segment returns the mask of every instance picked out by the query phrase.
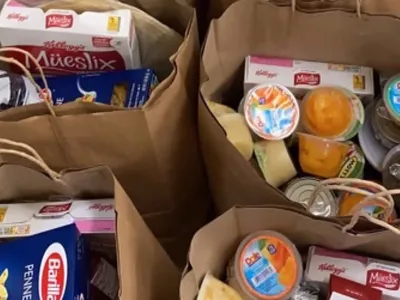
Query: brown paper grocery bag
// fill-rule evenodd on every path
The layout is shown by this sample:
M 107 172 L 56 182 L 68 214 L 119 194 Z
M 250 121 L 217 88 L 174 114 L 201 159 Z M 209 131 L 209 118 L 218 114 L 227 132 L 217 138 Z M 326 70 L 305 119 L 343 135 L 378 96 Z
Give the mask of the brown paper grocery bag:
M 384 75 L 392 75 L 400 70 L 400 52 L 396 50 L 400 43 L 396 33 L 400 30 L 400 19 L 392 15 L 377 15 L 384 12 L 385 4 L 392 3 L 394 9 L 392 13 L 400 12 L 399 4 L 388 1 L 362 1 L 361 14 L 357 15 L 356 10 L 350 12 L 333 7 L 329 10 L 310 10 L 306 13 L 298 10 L 293 11 L 290 5 L 277 6 L 274 1 L 240 0 L 230 5 L 221 17 L 211 22 L 207 38 L 203 48 L 202 59 L 202 81 L 200 89 L 201 98 L 211 99 L 220 103 L 225 98 L 227 104 L 238 103 L 243 94 L 243 64 L 245 56 L 253 54 L 316 61 L 371 66 Z M 289 205 L 287 199 L 278 191 L 269 186 L 265 182 L 226 139 L 225 134 L 202 101 L 199 103 L 199 128 L 200 140 L 210 185 L 218 211 L 223 212 L 235 205 L 282 204 Z
M 32 158 L 28 150 L 28 159 L 34 161 L 34 165 L 40 164 L 40 171 L 19 165 L 5 164 L 0 164 L 0 202 L 46 201 L 51 196 L 61 195 L 74 197 L 78 199 L 91 198 L 115 198 L 117 255 L 120 286 L 120 300 L 153 300 L 178 299 L 180 273 L 149 229 L 134 206 L 131 200 L 108 167 L 94 167 L 89 169 L 64 171 L 60 173 L 54 172 L 39 158 Z M 8 152 L 9 155 L 21 155 L 20 151 L 10 150 L 3 150 L 1 146 L 0 153 Z M 27 156 L 21 159 L 27 160 Z
M 342 232 L 343 225 L 350 220 L 344 219 L 338 220 L 313 216 L 300 210 L 279 206 L 266 206 L 262 207 L 236 207 L 231 209 L 199 230 L 192 239 L 189 254 L 188 265 L 181 281 L 180 288 L 180 300 L 192 300 L 196 298 L 202 280 L 207 272 L 219 278 L 224 278 L 229 260 L 233 257 L 241 241 L 249 234 L 262 230 L 271 230 L 279 232 L 289 238 L 301 252 L 307 252 L 307 248 L 312 245 L 316 245 L 337 250 L 350 251 L 381 258 L 398 261 L 400 260 L 400 248 L 387 246 L 400 241 L 400 235 L 388 230 L 379 230 L 369 234 L 357 235 L 357 230 L 364 230 L 368 224 L 363 220 L 354 232 Z
M 34 147 L 51 167 L 57 171 L 69 168 L 88 168 L 99 164 L 109 166 L 136 206 L 149 226 L 176 261 L 180 258 L 183 264 L 190 238 L 197 228 L 205 224 L 211 200 L 209 195 L 199 147 L 196 119 L 198 98 L 198 52 L 199 48 L 196 16 L 193 8 L 170 0 L 165 1 L 153 0 L 151 1 L 130 1 L 185 36 L 182 43 L 171 58 L 171 73 L 155 89 L 143 109 L 119 109 L 110 106 L 76 103 L 54 107 L 55 116 L 51 116 L 47 107 L 42 104 L 26 106 L 0 112 L 0 138 L 7 138 L 26 143 Z M 3 154 L 1 160 L 7 162 L 27 163 Z

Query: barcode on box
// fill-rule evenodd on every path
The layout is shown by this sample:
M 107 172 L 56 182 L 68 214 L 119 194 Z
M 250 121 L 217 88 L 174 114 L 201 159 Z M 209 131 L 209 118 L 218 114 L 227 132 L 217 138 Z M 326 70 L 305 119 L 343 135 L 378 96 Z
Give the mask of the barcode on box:
M 267 267 L 252 278 L 253 285 L 256 287 L 262 283 L 274 274 L 275 272 L 274 268 L 270 265 Z

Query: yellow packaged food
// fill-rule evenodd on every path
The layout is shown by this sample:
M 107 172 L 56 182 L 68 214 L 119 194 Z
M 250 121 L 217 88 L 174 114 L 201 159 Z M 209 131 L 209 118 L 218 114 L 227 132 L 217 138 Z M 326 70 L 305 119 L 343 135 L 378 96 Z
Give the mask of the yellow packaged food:
M 234 289 L 230 287 L 226 284 L 217 279 L 213 275 L 207 274 L 204 278 L 200 288 L 200 290 L 196 300 L 243 300 L 240 296 Z

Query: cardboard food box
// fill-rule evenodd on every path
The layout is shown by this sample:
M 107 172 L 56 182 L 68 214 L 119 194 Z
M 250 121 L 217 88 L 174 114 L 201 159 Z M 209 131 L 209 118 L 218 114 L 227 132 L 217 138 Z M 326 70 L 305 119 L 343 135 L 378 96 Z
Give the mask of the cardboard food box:
M 258 84 L 267 83 L 275 83 L 280 84 L 290 89 L 299 98 L 303 97 L 307 91 L 322 86 L 339 86 L 348 89 L 357 95 L 366 103 L 372 100 L 374 96 L 374 92 L 373 69 L 368 67 L 350 65 L 323 63 L 289 59 L 263 57 L 259 56 L 247 56 L 245 62 L 244 89 L 245 94 L 253 87 Z
M 85 12 L 78 14 L 71 10 L 51 9 L 45 12 L 39 8 L 24 6 L 16 0 L 8 0 L 0 13 L 0 42 L 3 47 L 16 47 L 28 51 L 36 58 L 46 74 L 63 74 L 110 71 L 140 68 L 139 48 L 130 10 L 126 9 L 107 12 Z M 33 73 L 37 73 L 36 67 L 28 57 L 17 51 L 6 54 L 16 59 L 24 65 Z
M 72 201 L 14 204 L 0 205 L 0 237 L 3 241 L 0 245 L 0 254 L 4 259 L 0 261 L 0 299 L 20 299 L 27 300 L 34 299 L 81 300 L 88 299 L 89 284 L 90 277 L 88 249 L 82 235 L 97 233 L 114 233 L 114 212 L 113 199 L 103 199 L 105 200 Z

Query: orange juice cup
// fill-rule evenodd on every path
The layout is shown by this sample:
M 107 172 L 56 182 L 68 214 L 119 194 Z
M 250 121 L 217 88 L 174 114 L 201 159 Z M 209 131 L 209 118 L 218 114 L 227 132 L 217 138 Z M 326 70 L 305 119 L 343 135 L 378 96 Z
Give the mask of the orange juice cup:
M 325 178 L 337 177 L 350 146 L 349 144 L 333 141 L 335 140 L 326 139 L 311 135 L 302 133 L 298 133 L 299 143 L 299 159 L 302 170 L 307 173 Z

